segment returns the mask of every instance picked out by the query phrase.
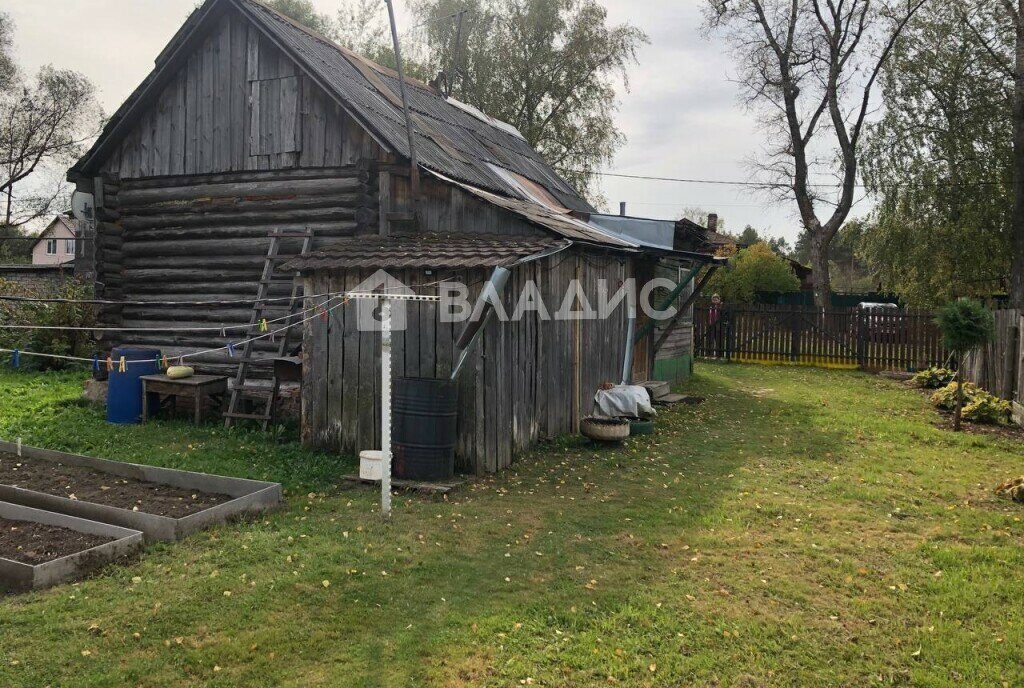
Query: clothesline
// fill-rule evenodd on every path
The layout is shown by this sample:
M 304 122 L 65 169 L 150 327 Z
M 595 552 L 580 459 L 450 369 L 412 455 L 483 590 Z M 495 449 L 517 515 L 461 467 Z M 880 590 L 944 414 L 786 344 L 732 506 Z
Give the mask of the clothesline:
M 390 300 L 434 302 L 439 301 L 440 297 L 410 294 L 389 294 L 377 292 L 342 292 L 330 297 L 321 304 L 300 312 L 313 314 L 291 324 L 236 342 L 229 342 L 226 346 L 216 347 L 169 358 L 181 364 L 187 359 L 205 355 L 225 351 L 233 358 L 236 348 L 261 339 L 272 338 L 279 334 L 319 317 L 326 320 L 331 312 L 343 306 L 353 299 L 376 299 L 385 298 Z M 97 355 L 91 358 L 41 352 L 24 351 L 17 349 L 0 348 L 0 353 L 11 353 L 17 367 L 21 355 L 87 363 L 97 367 L 101 364 Z M 127 361 L 122 358 L 117 363 L 122 370 L 128 365 L 160 363 L 166 364 L 168 357 L 164 356 L 160 358 Z M 343 295 L 343 301 L 328 308 L 327 304 Z M 109 356 L 105 361 L 109 370 L 115 362 Z

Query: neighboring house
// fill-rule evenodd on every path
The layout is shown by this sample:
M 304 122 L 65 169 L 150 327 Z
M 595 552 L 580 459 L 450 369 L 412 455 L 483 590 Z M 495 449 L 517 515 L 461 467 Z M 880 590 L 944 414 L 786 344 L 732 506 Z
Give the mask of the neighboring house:
M 715 261 L 710 254 L 674 250 L 674 223 L 610 225 L 512 128 L 413 79 L 406 80 L 422 176 L 420 198 L 412 198 L 409 152 L 397 75 L 322 38 L 254 0 L 208 0 L 194 12 L 156 60 L 156 68 L 116 112 L 91 150 L 68 173 L 79 190 L 95 194 L 98 224 L 93 256 L 100 297 L 134 302 L 101 310 L 103 325 L 130 327 L 193 326 L 194 332 L 149 332 L 105 339 L 106 346 L 125 342 L 155 346 L 171 357 L 226 345 L 216 329 L 224 323 L 248 323 L 251 312 L 243 307 L 198 308 L 159 303 L 167 301 L 253 298 L 261 281 L 271 231 L 313 234 L 313 250 L 285 265 L 306 275 L 306 294 L 336 293 L 358 286 L 382 268 L 405 284 L 435 292 L 438 279 L 462 279 L 477 293 L 495 265 L 511 269 L 508 300 L 528 278 L 538 282 L 550 310 L 557 309 L 567 288 L 577 279 L 588 299 L 597 303 L 599 279 L 615 288 L 631 276 L 643 284 L 659 273 Z M 601 382 L 619 382 L 628 351 L 633 353 L 633 379 L 647 379 L 655 369 L 658 335 L 641 320 L 634 343 L 627 343 L 628 311 L 623 304 L 606 320 L 545 321 L 534 317 L 488 327 L 460 376 L 457 459 L 462 469 L 480 473 L 500 470 L 535 439 L 576 430 Z M 380 447 L 379 336 L 356 329 L 356 303 L 307 321 L 303 337 L 302 430 L 304 443 L 348 451 Z M 443 376 L 452 368 L 459 325 L 441 323 L 427 305 L 410 309 L 409 328 L 395 337 L 396 374 Z M 193 359 L 201 368 L 229 372 L 238 362 L 220 351 Z M 264 362 L 276 346 L 263 340 L 255 355 Z M 298 254 L 302 239 L 283 239 L 285 253 Z M 288 294 L 290 278 L 276 284 L 274 294 Z
M 32 246 L 32 265 L 62 265 L 74 262 L 76 255 L 76 239 L 75 220 L 66 216 L 58 215 L 36 239 Z
M 677 248 L 714 253 L 729 245 L 736 245 L 739 249 L 746 248 L 747 244 L 737 242 L 735 238 L 717 231 L 717 215 L 709 214 L 706 228 L 686 218 L 677 221 Z M 800 281 L 800 291 L 813 292 L 812 269 L 786 256 L 780 256 L 788 263 L 793 274 Z

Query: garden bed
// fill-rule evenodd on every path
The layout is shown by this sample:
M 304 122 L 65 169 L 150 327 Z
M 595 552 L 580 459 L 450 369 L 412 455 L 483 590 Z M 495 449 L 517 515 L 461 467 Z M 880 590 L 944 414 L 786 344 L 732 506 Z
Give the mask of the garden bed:
M 212 494 L 197 490 L 187 490 L 168 485 L 112 475 L 81 466 L 53 462 L 24 459 L 12 453 L 0 451 L 0 484 L 43 492 L 77 500 L 159 515 L 180 518 L 230 500 L 230 495 Z
M 13 592 L 47 587 L 79 578 L 91 571 L 136 552 L 143 546 L 142 532 L 0 501 L 0 592 Z
M 0 441 L 0 500 L 117 525 L 142 531 L 148 541 L 179 539 L 194 531 L 254 512 L 263 512 L 281 503 L 281 488 L 279 484 L 111 461 L 23 446 L 19 453 L 16 445 Z

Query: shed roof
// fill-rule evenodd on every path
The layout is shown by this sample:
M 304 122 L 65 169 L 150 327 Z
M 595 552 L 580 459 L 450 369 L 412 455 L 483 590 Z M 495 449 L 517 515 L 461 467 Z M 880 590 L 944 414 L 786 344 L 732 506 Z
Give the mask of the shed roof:
M 488 268 L 511 265 L 519 259 L 569 244 L 556 238 L 514 237 L 505 236 L 489 238 L 479 235 L 418 234 L 402 236 L 357 236 L 336 241 L 321 249 L 291 260 L 283 266 L 283 270 L 310 271 L 321 269 L 405 269 L 424 268 L 451 269 Z
M 137 105 L 161 81 L 160 74 L 218 7 L 233 5 L 343 104 L 344 108 L 388 148 L 401 156 L 410 157 L 397 73 L 337 45 L 255 0 L 207 0 L 187 21 L 157 59 L 156 69 L 116 112 L 91 150 L 72 169 L 86 171 L 101 157 L 106 139 L 114 136 L 122 122 L 130 120 Z M 417 80 L 405 78 L 419 161 L 422 166 L 469 184 L 514 198 L 525 198 L 519 186 L 491 166 L 506 169 L 539 185 L 570 210 L 589 211 L 594 209 L 534 150 L 514 127 L 491 118 L 476 109 L 447 98 L 436 89 Z

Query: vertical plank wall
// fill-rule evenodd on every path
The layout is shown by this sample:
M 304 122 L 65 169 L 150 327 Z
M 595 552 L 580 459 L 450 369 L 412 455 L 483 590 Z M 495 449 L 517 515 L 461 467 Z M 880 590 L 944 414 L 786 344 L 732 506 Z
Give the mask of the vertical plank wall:
M 345 166 L 363 159 L 381 159 L 383 154 L 370 135 L 348 117 L 339 106 L 239 13 L 227 11 L 207 34 L 200 38 L 189 56 L 101 167 L 107 177 L 130 179 L 155 176 L 207 174 L 219 172 Z
M 542 320 L 536 312 L 527 312 L 518 322 L 492 322 L 473 351 L 459 380 L 459 411 L 456 452 L 458 470 L 479 473 L 496 472 L 511 465 L 515 456 L 538 439 L 576 431 L 579 416 L 591 413 L 593 396 L 601 382 L 619 382 L 626 331 L 626 308 L 621 304 L 609 320 Z M 379 446 L 379 335 L 355 330 L 356 306 L 353 302 L 332 311 L 328 323 L 317 319 L 307 323 L 304 352 L 303 439 L 306 444 L 352 453 Z M 599 279 L 606 278 L 612 293 L 630 273 L 629 263 L 616 257 L 570 251 L 514 269 L 502 303 L 511 316 L 525 282 L 535 279 L 549 313 L 557 312 L 571 281 L 578 278 L 588 301 L 597 308 Z M 436 304 L 407 304 L 408 329 L 393 336 L 393 375 L 433 377 L 448 376 L 458 355 L 454 345 L 463 324 L 440 322 Z M 422 293 L 431 293 L 441 276 L 470 284 L 470 302 L 476 298 L 490 273 L 489 269 L 441 274 L 419 270 L 393 275 Z M 371 275 L 370 271 L 322 270 L 307 276 L 307 288 L 313 293 L 351 289 Z

